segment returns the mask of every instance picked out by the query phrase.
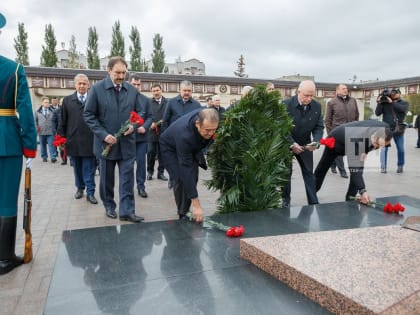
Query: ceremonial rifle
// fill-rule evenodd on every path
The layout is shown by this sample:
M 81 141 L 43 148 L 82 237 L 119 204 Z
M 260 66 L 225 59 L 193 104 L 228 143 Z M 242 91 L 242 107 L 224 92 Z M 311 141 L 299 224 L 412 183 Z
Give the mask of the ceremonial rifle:
M 25 231 L 25 238 L 24 259 L 24 263 L 28 263 L 32 260 L 33 256 L 32 247 L 31 222 L 32 201 L 31 198 L 31 170 L 28 166 L 25 170 L 25 176 L 24 199 L 24 209 L 23 228 Z

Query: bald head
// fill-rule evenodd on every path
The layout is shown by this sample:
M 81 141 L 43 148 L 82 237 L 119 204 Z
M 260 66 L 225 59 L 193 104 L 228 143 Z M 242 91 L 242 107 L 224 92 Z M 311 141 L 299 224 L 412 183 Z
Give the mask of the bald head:
M 310 80 L 305 80 L 300 82 L 297 92 L 299 103 L 303 105 L 307 105 L 310 104 L 316 92 L 316 87 L 314 82 Z

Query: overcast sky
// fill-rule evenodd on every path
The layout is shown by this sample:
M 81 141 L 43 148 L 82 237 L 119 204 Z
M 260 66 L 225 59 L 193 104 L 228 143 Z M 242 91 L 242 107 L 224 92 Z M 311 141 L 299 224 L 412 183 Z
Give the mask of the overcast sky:
M 132 26 L 137 26 L 140 32 L 143 58 L 149 59 L 153 48 L 152 39 L 156 33 L 161 33 L 167 62 L 173 62 L 179 55 L 184 61 L 195 57 L 206 64 L 206 75 L 233 76 L 240 54 L 245 58 L 245 71 L 251 78 L 272 79 L 294 74 L 313 75 L 318 82 L 350 82 L 355 74 L 359 80 L 391 79 L 420 76 L 420 1 L 414 0 L 385 1 L 373 0 L 336 1 L 332 0 L 253 0 L 231 1 L 154 0 L 96 1 L 11 0 L 1 1 L 0 10 L 6 17 L 8 22 L 0 37 L 0 54 L 15 59 L 14 39 L 18 34 L 18 23 L 23 22 L 28 35 L 30 62 L 32 66 L 39 65 L 46 24 L 52 24 L 58 44 L 57 50 L 63 41 L 68 49 L 72 34 L 76 39 L 77 50 L 86 54 L 88 28 L 95 25 L 99 38 L 99 53 L 101 58 L 109 54 L 113 24 L 119 19 L 125 39 L 126 58 L 129 59 L 128 48 L 131 44 L 129 34 Z

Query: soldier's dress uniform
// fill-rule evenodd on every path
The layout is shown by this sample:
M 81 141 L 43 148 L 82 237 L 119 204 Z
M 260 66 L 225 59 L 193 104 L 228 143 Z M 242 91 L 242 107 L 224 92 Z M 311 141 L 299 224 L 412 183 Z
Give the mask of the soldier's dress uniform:
M 19 187 L 22 173 L 22 155 L 28 158 L 34 158 L 36 154 L 37 142 L 37 136 L 34 119 L 32 106 L 25 72 L 22 65 L 0 55 L 0 160 L 0 274 L 5 274 L 23 262 L 22 258 L 15 256 L 15 249 Z

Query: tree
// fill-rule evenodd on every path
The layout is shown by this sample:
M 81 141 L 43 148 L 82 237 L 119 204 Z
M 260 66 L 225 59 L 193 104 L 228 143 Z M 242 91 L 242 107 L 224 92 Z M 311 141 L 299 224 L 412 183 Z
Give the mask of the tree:
M 152 55 L 152 72 L 155 73 L 163 73 L 165 65 L 165 53 L 162 47 L 163 45 L 163 40 L 162 36 L 158 33 L 154 35 L 153 41 L 153 45 L 154 47 Z
M 267 92 L 265 85 L 259 85 L 252 90 L 233 108 L 225 113 L 225 119 L 216 133 L 215 142 L 209 147 L 208 160 L 212 173 L 212 179 L 205 182 L 210 189 L 220 190 L 218 212 L 254 211 L 279 207 L 282 194 L 281 190 L 287 182 L 292 156 L 289 150 L 290 144 L 288 138 L 293 127 L 292 121 L 287 112 L 285 104 L 280 102 L 280 95 L 279 91 Z
M 114 25 L 112 29 L 113 31 L 111 45 L 110 57 L 116 56 L 120 56 L 124 58 L 125 58 L 125 44 L 123 34 L 122 34 L 119 20 L 117 20 Z
M 44 36 L 45 43 L 45 47 L 43 44 L 42 47 L 41 59 L 40 62 L 41 66 L 48 67 L 56 67 L 58 59 L 56 53 L 56 49 L 57 41 L 54 32 L 54 30 L 51 24 L 49 24 L 45 26 L 45 38 Z
M 132 46 L 129 47 L 130 57 L 131 55 L 130 60 L 131 70 L 134 71 L 143 71 L 143 66 L 141 60 L 141 43 L 139 29 L 138 31 L 137 27 L 132 26 L 130 35 L 129 36 L 132 42 Z
M 24 23 L 18 23 L 18 36 L 14 39 L 14 43 L 15 43 L 14 47 L 16 51 L 16 57 L 15 61 L 21 64 L 25 65 L 29 65 L 28 48 L 28 43 L 27 41 L 28 35 L 24 27 Z
M 143 58 L 142 61 L 142 68 L 143 70 L 141 71 L 148 72 L 149 72 L 149 68 L 147 62 L 145 58 Z
M 241 53 L 239 60 L 238 59 L 237 64 L 238 66 L 237 71 L 234 72 L 235 76 L 242 78 L 246 78 L 249 76 L 245 74 L 245 64 L 243 55 Z
M 420 115 L 420 94 L 409 94 L 411 95 L 407 95 L 406 98 L 409 104 L 409 111 L 410 111 L 412 115 L 406 117 L 406 122 L 410 123 L 413 121 L 413 117 L 417 115 Z
M 95 27 L 89 27 L 88 32 L 87 54 L 87 58 L 88 68 L 91 69 L 100 69 L 100 62 L 98 52 L 98 35 Z
M 69 43 L 69 53 L 68 51 L 69 60 L 68 67 L 71 68 L 79 68 L 80 66 L 78 61 L 79 57 L 79 55 L 76 49 L 76 46 L 75 37 L 73 34 Z

